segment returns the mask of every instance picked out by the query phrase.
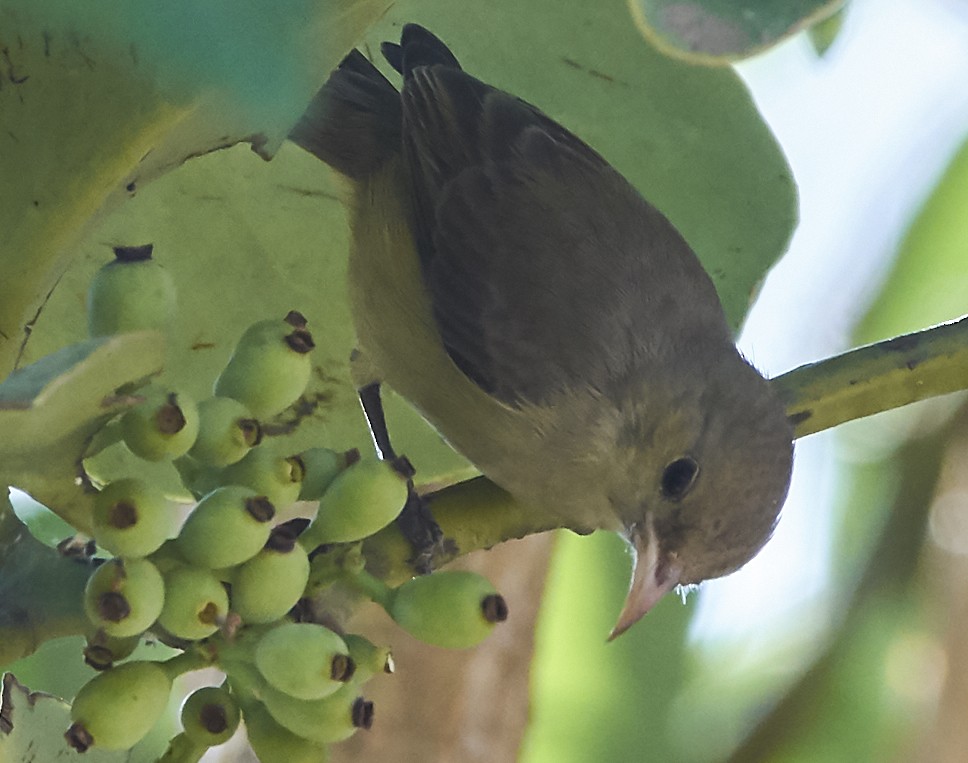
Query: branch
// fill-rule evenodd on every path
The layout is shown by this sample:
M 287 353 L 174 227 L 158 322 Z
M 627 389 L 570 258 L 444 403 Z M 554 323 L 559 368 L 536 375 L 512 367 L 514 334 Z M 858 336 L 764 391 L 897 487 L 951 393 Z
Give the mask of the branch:
M 787 405 L 787 410 L 796 427 L 795 433 L 798 438 L 853 420 L 929 398 L 968 389 L 968 315 L 958 320 L 856 349 L 828 359 L 799 367 L 772 380 L 773 386 Z

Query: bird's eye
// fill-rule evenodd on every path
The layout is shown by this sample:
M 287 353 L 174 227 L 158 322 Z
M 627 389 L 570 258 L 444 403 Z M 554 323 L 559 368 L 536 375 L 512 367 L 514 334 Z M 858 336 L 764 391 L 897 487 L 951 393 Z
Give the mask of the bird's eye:
M 691 456 L 683 456 L 669 463 L 664 469 L 661 480 L 661 489 L 664 496 L 669 499 L 675 501 L 682 499 L 694 485 L 699 473 L 699 465 Z

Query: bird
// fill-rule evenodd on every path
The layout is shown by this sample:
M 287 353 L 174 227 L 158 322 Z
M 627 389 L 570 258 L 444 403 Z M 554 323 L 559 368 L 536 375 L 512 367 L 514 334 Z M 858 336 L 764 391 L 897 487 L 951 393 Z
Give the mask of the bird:
M 793 426 L 767 380 L 739 353 L 713 283 L 679 230 L 596 151 L 538 108 L 465 72 L 449 47 L 429 30 L 412 23 L 403 26 L 399 43 L 383 43 L 382 57 L 403 79 L 399 90 L 357 49 L 332 72 L 289 137 L 335 170 L 345 182 L 351 234 L 348 283 L 362 378 L 358 386 L 371 392 L 384 383 L 408 400 L 448 443 L 518 501 L 578 532 L 615 531 L 628 541 L 634 561 L 629 593 L 610 638 L 625 632 L 671 590 L 728 574 L 746 564 L 770 539 L 788 490 L 793 464 Z

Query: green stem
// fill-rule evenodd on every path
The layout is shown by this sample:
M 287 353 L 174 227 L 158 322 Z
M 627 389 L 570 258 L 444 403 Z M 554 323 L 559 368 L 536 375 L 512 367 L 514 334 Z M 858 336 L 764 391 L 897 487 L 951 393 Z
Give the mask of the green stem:
M 166 751 L 157 761 L 157 763 L 198 763 L 209 748 L 192 740 L 182 732 L 172 738 Z
M 200 652 L 193 649 L 189 649 L 159 664 L 165 671 L 171 681 L 186 673 L 212 666 L 212 660 Z
M 383 581 L 364 570 L 345 575 L 342 581 L 385 609 L 389 608 L 393 595 L 393 590 Z
M 88 444 L 83 455 L 84 458 L 92 458 L 106 449 L 123 440 L 123 431 L 118 421 L 110 421 L 95 432 Z

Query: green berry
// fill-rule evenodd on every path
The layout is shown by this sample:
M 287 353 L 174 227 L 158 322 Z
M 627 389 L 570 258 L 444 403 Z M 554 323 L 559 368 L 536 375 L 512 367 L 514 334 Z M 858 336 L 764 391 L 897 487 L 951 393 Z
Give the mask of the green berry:
M 334 693 L 350 678 L 355 668 L 346 645 L 338 635 L 324 626 L 312 623 L 284 623 L 267 632 L 260 640 L 255 649 L 255 664 L 269 685 L 291 696 L 303 699 L 317 699 Z
M 303 464 L 305 472 L 298 498 L 305 501 L 317 500 L 321 497 L 339 473 L 343 471 L 347 466 L 359 460 L 359 451 L 355 449 L 340 453 L 324 447 L 314 447 L 300 453 L 299 457 Z
M 400 513 L 408 498 L 408 475 L 400 471 L 393 462 L 380 460 L 375 457 L 366 457 L 350 465 L 336 477 L 320 499 L 317 514 L 300 541 L 309 549 L 327 543 L 351 542 L 370 536 L 392 522 Z
M 373 704 L 359 695 L 359 687 L 354 683 L 348 683 L 330 696 L 314 700 L 304 700 L 296 698 L 271 686 L 262 687 L 262 698 L 269 713 L 282 725 L 299 736 L 320 743 L 338 742 L 349 738 L 360 728 L 369 729 L 373 721 Z
M 171 323 L 176 311 L 176 291 L 173 279 L 166 269 L 151 258 L 153 245 L 134 247 L 114 247 L 115 260 L 101 268 L 95 275 L 90 285 L 87 297 L 88 330 L 91 336 L 96 337 L 147 329 L 164 329 Z
M 219 687 L 203 687 L 190 694 L 182 705 L 180 717 L 186 735 L 196 743 L 209 747 L 222 744 L 232 737 L 239 726 L 241 714 L 238 704 L 227 689 Z
M 329 757 L 327 745 L 311 741 L 293 733 L 278 723 L 260 702 L 250 701 L 244 705 L 243 711 L 248 739 L 260 763 L 326 763 Z
M 243 458 L 250 449 L 261 441 L 262 434 L 260 425 L 245 406 L 238 401 L 227 397 L 214 397 L 203 401 L 198 405 L 199 421 L 199 429 L 197 437 L 188 454 L 199 463 L 209 466 L 225 466 L 236 462 Z
M 141 639 L 141 634 L 128 637 L 110 637 L 102 629 L 100 629 L 89 637 L 83 653 L 85 663 L 94 669 L 100 671 L 111 668 L 113 664 L 131 655 L 140 643 Z
M 188 562 L 197 566 L 215 569 L 237 565 L 253 557 L 265 545 L 271 530 L 271 522 L 275 513 L 273 505 L 264 497 L 247 488 L 239 486 L 227 486 L 216 489 L 201 499 L 184 524 L 175 543 L 179 551 Z
M 80 753 L 93 746 L 107 750 L 128 750 L 142 739 L 165 711 L 171 689 L 171 681 L 165 671 L 156 663 L 139 661 L 125 663 L 98 674 L 78 691 L 71 708 L 72 725 L 66 734 L 69 744 Z
M 254 323 L 241 337 L 228 363 L 216 381 L 214 389 L 216 395 L 233 398 L 245 404 L 258 419 L 267 419 L 283 411 L 299 398 L 307 386 L 311 371 L 310 352 L 314 346 L 312 336 L 306 328 L 306 319 L 296 311 L 292 311 L 282 320 L 267 320 Z
M 197 640 L 204 638 L 215 632 L 228 613 L 228 596 L 222 583 L 210 570 L 188 566 L 181 566 L 173 569 L 164 575 L 165 591 L 165 602 L 157 622 L 172 635 L 180 639 Z
M 232 579 L 231 607 L 246 623 L 269 623 L 281 619 L 304 595 L 310 567 L 307 553 L 290 532 L 278 527 L 271 535 L 265 547 L 255 556 L 237 568 Z
M 145 393 L 145 400 L 125 413 L 120 421 L 124 442 L 135 455 L 149 461 L 169 460 L 185 454 L 190 449 L 196 438 L 198 430 L 198 412 L 194 401 L 183 393 L 150 387 Z
M 393 619 L 413 636 L 425 642 L 446 648 L 461 649 L 477 645 L 491 632 L 495 624 L 507 618 L 507 605 L 486 578 L 470 571 L 442 571 L 409 580 L 393 591 L 387 610 Z
M 394 666 L 392 657 L 389 647 L 375 645 L 363 636 L 356 634 L 347 634 L 342 637 L 347 646 L 356 668 L 351 680 L 355 684 L 359 686 L 366 682 L 375 674 L 379 672 L 390 674 L 394 672 Z
M 107 485 L 95 498 L 93 509 L 93 531 L 96 542 L 103 548 L 115 555 L 128 558 L 143 557 L 157 550 L 166 540 L 172 528 L 171 515 L 164 494 L 158 489 L 143 480 L 130 478 L 118 480 Z
M 143 559 L 113 559 L 99 566 L 88 580 L 85 591 L 84 606 L 89 619 L 109 636 L 118 637 L 134 636 L 141 633 L 153 624 L 162 610 L 164 599 L 164 585 L 161 574 L 150 561 Z
M 294 503 L 298 498 L 304 471 L 303 465 L 298 456 L 283 457 L 264 445 L 253 449 L 241 460 L 224 468 L 219 477 L 222 484 L 229 485 L 240 485 L 250 488 L 261 495 L 265 495 L 273 504 L 281 509 Z

